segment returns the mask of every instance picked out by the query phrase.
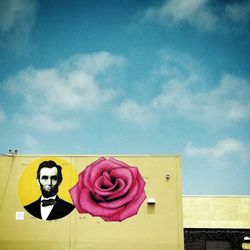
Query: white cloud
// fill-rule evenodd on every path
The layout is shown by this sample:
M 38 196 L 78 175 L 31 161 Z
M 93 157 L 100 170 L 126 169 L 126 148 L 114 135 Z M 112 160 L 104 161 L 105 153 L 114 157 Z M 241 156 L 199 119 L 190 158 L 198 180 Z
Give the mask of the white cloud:
M 166 113 L 173 113 L 193 120 L 197 120 L 205 122 L 212 122 L 218 124 L 225 124 L 229 122 L 238 122 L 250 118 L 250 99 L 249 101 L 250 87 L 248 81 L 229 74 L 224 74 L 219 84 L 211 90 L 200 90 L 198 85 L 195 90 L 192 77 L 187 78 L 186 82 L 179 79 L 170 79 L 165 85 L 160 95 L 156 96 L 152 101 L 153 107 Z
M 30 34 L 35 22 L 37 6 L 37 2 L 34 0 L 1 0 L 0 3 L 0 45 L 5 47 L 12 48 L 16 49 L 26 44 L 30 38 Z
M 125 101 L 121 103 L 117 110 L 117 113 L 121 118 L 129 121 L 135 123 L 142 125 L 146 125 L 146 124 L 154 122 L 156 120 L 156 116 L 150 109 L 150 107 L 144 106 L 139 104 L 135 101 L 131 100 L 125 100 Z
M 164 49 L 160 50 L 159 54 L 160 60 L 160 64 L 155 72 L 154 77 L 169 78 L 167 79 L 178 78 L 183 78 L 183 79 L 192 75 L 193 78 L 199 78 L 199 75 L 202 70 L 200 66 L 190 55 L 176 52 L 167 48 L 168 49 Z
M 225 10 L 226 17 L 230 19 L 235 22 L 245 22 L 245 23 L 250 21 L 250 2 L 248 1 L 240 1 L 242 2 L 237 2 L 230 4 L 226 5 Z
M 194 0 L 190 1 L 184 0 L 163 0 L 161 4 L 155 6 L 151 6 L 146 9 L 143 14 L 143 21 L 155 21 L 160 23 L 166 26 L 172 24 L 187 23 L 200 31 L 207 32 L 215 31 L 217 29 L 222 29 L 227 27 L 231 30 L 241 30 L 249 22 L 250 18 L 250 1 L 243 1 L 232 3 L 227 4 L 223 3 L 217 4 L 218 3 L 213 4 L 212 1 L 206 0 Z
M 84 110 L 94 110 L 107 101 L 108 101 L 114 97 L 115 93 L 112 89 L 102 89 L 98 87 L 94 76 L 80 70 L 75 70 L 64 76 L 64 73 L 55 68 L 42 70 L 37 70 L 30 68 L 21 72 L 15 77 L 8 80 L 7 84 L 12 92 L 20 94 L 24 97 L 27 106 L 36 111 L 41 111 L 46 113 L 61 112 L 67 110 L 81 109 Z
M 150 7 L 145 11 L 144 16 L 145 20 L 157 20 L 165 24 L 169 23 L 169 19 L 176 23 L 186 22 L 195 27 L 201 30 L 210 30 L 214 29 L 217 23 L 217 17 L 213 14 L 208 5 L 206 0 L 194 0 L 190 1 L 182 0 L 168 0 L 163 2 L 160 6 L 156 6 Z
M 237 153 L 238 153 L 242 150 L 243 146 L 243 145 L 240 141 L 233 139 L 226 139 L 219 141 L 215 146 L 211 147 L 199 147 L 195 146 L 191 143 L 188 143 L 185 151 L 187 156 L 192 157 L 200 156 L 205 157 L 203 156 L 207 157 L 209 156 L 213 158 L 219 158 L 224 156 L 228 154 Z
M 86 55 L 82 54 L 73 57 L 68 60 L 62 62 L 54 68 L 44 69 L 35 69 L 31 67 L 19 72 L 17 75 L 10 77 L 5 81 L 5 87 L 13 94 L 23 96 L 26 108 L 30 114 L 30 119 L 34 121 L 30 124 L 34 127 L 50 130 L 68 129 L 74 125 L 62 120 L 65 115 L 73 112 L 96 111 L 116 96 L 116 91 L 111 87 L 105 87 L 105 81 L 108 76 L 115 74 L 115 69 L 124 65 L 125 61 L 123 57 L 110 54 L 106 52 L 100 52 Z
M 180 117 L 193 121 L 209 125 L 213 127 L 220 128 L 226 127 L 236 123 L 250 119 L 250 87 L 249 80 L 243 79 L 227 73 L 223 74 L 218 83 L 211 83 L 207 81 L 205 75 L 195 61 L 187 55 L 180 55 L 168 50 L 160 53 L 161 59 L 161 65 L 157 65 L 156 69 L 153 74 L 150 80 L 162 86 L 162 88 L 157 95 L 153 96 L 146 105 L 140 104 L 135 100 L 131 100 L 121 104 L 119 109 L 120 115 L 124 119 L 138 123 L 136 120 L 140 120 L 144 123 L 156 117 L 160 117 L 166 119 Z M 135 118 L 135 112 L 137 118 Z
M 185 147 L 185 155 L 190 158 L 196 158 L 205 165 L 214 166 L 221 166 L 225 167 L 236 164 L 239 165 L 249 163 L 250 161 L 249 152 L 250 154 L 250 145 L 247 144 L 235 139 L 231 138 L 227 138 L 219 141 L 214 145 L 209 147 L 204 147 L 196 146 L 189 142 Z
M 123 66 L 126 64 L 126 60 L 123 56 L 113 55 L 111 53 L 104 51 L 100 52 L 99 52 L 88 54 L 80 54 L 73 56 L 65 63 L 66 62 L 61 62 L 61 66 L 62 68 L 71 70 L 75 68 L 81 70 L 89 74 L 97 75 L 96 74 L 104 73 L 111 68 L 119 66 Z
M 73 119 L 72 121 L 70 117 L 66 118 L 62 117 L 56 117 L 50 116 L 46 114 L 31 114 L 33 115 L 21 116 L 16 116 L 15 119 L 18 123 L 26 126 L 27 127 L 31 127 L 40 130 L 48 132 L 59 132 L 67 130 L 72 130 L 78 127 L 78 123 L 74 120 Z

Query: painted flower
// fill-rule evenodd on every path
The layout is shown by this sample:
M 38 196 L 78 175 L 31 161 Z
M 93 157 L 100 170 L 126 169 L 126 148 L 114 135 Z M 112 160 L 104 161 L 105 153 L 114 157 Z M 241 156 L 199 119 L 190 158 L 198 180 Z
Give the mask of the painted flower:
M 137 168 L 129 166 L 125 163 L 113 158 L 107 159 L 103 157 L 92 163 L 84 170 L 80 173 L 78 182 L 74 187 L 70 189 L 70 193 L 75 206 L 79 213 L 88 213 L 94 216 L 98 216 L 107 221 L 121 221 L 134 215 L 136 215 L 141 205 L 146 197 L 144 189 L 145 183 Z

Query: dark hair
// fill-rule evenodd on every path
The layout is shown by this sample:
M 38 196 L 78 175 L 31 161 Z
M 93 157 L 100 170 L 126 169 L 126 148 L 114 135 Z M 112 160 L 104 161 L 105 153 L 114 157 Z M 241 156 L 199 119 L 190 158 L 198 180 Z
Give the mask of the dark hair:
M 61 166 L 56 164 L 54 161 L 50 160 L 48 161 L 44 161 L 41 163 L 40 164 L 37 171 L 37 178 L 39 181 L 40 177 L 40 172 L 42 168 L 51 168 L 56 167 L 58 172 L 58 183 L 60 184 L 63 178 L 62 175 L 62 168 Z

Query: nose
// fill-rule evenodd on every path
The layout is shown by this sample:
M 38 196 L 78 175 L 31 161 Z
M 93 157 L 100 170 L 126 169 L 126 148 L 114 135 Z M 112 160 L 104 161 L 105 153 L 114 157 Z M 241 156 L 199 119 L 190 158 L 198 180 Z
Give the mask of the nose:
M 48 185 L 52 185 L 52 179 L 50 178 L 48 178 Z

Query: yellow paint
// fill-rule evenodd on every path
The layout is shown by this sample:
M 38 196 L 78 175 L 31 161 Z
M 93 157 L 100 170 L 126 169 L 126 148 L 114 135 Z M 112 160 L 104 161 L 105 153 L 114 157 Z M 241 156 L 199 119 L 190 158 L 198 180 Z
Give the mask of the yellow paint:
M 138 168 L 146 183 L 145 191 L 148 198 L 154 198 L 156 202 L 155 205 L 148 205 L 146 201 L 144 202 L 139 210 L 138 214 L 121 222 L 105 222 L 100 218 L 92 216 L 88 214 L 80 214 L 75 210 L 69 215 L 61 219 L 54 221 L 44 221 L 34 218 L 27 213 L 23 206 L 29 199 L 21 197 L 19 203 L 18 184 L 20 179 L 20 189 L 30 187 L 22 187 L 34 173 L 35 165 L 44 159 L 44 157 L 36 156 L 16 156 L 7 161 L 5 157 L 0 157 L 0 165 L 6 174 L 4 176 L 0 175 L 0 182 L 5 184 L 1 186 L 1 190 L 0 223 L 0 249 L 13 250 L 32 250 L 30 249 L 42 250 L 49 248 L 59 250 L 106 250 L 110 249 L 129 250 L 167 250 L 183 250 L 182 200 L 181 197 L 181 171 L 180 158 L 177 156 L 112 156 L 117 159 L 127 163 Z M 67 166 L 72 166 L 79 173 L 88 165 L 101 156 L 59 156 L 57 160 L 65 162 Z M 24 220 L 16 221 L 16 212 L 24 212 Z M 68 179 L 72 187 L 75 183 L 74 177 Z M 55 159 L 54 156 L 46 156 L 46 159 Z M 168 180 L 165 175 L 171 175 Z M 8 181 L 5 180 L 7 175 Z
M 250 249 L 250 243 L 242 243 L 242 249 L 246 249 L 246 250 Z
M 38 166 L 39 166 L 41 162 L 45 161 L 52 160 L 62 167 L 63 180 L 60 186 L 59 185 L 59 189 L 58 196 L 67 201 L 72 203 L 71 198 L 68 191 L 77 181 L 77 173 L 73 166 L 66 161 L 60 158 L 56 157 L 43 157 L 36 160 L 27 166 L 24 170 L 19 179 L 18 192 L 19 190 L 19 198 L 22 205 L 24 206 L 38 199 L 41 194 L 39 186 L 36 179 Z
M 184 227 L 187 228 L 229 228 L 250 229 L 250 196 L 241 197 L 239 196 L 183 196 L 183 205 Z

